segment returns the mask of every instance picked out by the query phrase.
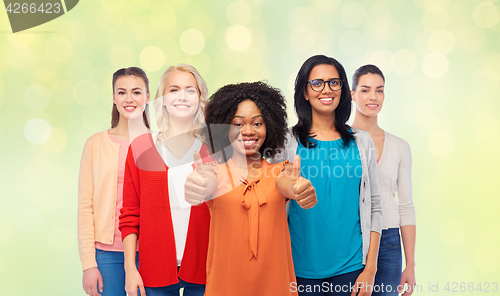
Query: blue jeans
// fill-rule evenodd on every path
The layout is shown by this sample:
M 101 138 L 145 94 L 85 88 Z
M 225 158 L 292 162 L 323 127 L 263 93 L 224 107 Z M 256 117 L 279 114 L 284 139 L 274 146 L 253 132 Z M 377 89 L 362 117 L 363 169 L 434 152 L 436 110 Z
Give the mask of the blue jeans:
M 203 296 L 205 292 L 205 285 L 189 283 L 179 278 L 179 283 L 163 287 L 145 287 L 146 295 L 149 296 L 179 296 L 180 288 L 184 288 L 183 292 L 183 296 Z
M 124 253 L 122 252 L 106 251 L 96 248 L 96 258 L 97 264 L 103 280 L 103 291 L 102 296 L 126 296 L 125 287 Z M 139 255 L 137 251 L 136 256 L 136 265 L 138 266 Z
M 397 296 L 398 294 L 397 289 L 400 283 L 402 270 L 402 255 L 399 228 L 390 228 L 388 229 L 384 229 L 381 236 L 376 277 L 375 276 L 374 290 L 371 296 L 387 296 L 392 295 Z
M 296 277 L 297 281 L 297 288 L 299 296 L 318 296 L 337 295 L 341 295 L 350 296 L 351 294 L 350 287 L 353 287 L 358 277 L 364 269 L 363 268 L 358 270 L 344 274 L 339 275 L 324 279 L 311 279 Z

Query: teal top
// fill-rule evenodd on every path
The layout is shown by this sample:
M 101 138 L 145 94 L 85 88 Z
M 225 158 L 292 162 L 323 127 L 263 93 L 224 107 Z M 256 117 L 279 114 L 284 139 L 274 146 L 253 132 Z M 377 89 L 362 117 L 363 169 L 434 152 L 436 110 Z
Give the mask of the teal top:
M 311 279 L 321 279 L 348 273 L 363 268 L 362 236 L 360 223 L 359 206 L 360 184 L 362 173 L 362 166 L 357 143 L 353 139 L 347 147 L 343 147 L 343 140 L 325 141 L 310 139 L 318 144 L 313 148 L 305 148 L 299 141 L 296 153 L 300 156 L 301 164 L 301 175 L 309 180 L 315 188 L 317 196 L 317 203 L 313 208 L 306 210 L 302 209 L 294 200 L 290 201 L 288 220 L 291 240 L 293 260 L 296 276 Z

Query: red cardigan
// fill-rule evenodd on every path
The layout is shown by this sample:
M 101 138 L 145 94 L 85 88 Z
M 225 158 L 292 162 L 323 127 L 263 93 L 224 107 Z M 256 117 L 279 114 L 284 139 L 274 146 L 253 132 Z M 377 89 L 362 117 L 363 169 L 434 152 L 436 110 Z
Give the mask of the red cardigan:
M 191 207 L 190 217 L 184 253 L 179 271 L 177 271 L 176 249 L 168 193 L 168 169 L 157 150 L 150 134 L 144 134 L 131 141 L 126 161 L 123 194 L 123 205 L 119 219 L 119 228 L 123 238 L 132 233 L 137 233 L 139 237 L 139 269 L 144 285 L 148 287 L 162 287 L 178 283 L 178 277 L 190 283 L 201 284 L 206 284 L 206 264 L 209 236 L 210 214 L 206 203 Z M 204 144 L 200 150 L 201 157 L 207 157 L 209 153 L 207 148 Z

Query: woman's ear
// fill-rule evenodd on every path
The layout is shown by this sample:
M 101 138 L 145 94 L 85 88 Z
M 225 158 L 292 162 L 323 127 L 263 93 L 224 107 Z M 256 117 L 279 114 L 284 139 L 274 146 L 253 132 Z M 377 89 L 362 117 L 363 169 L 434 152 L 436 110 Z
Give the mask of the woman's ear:
M 354 91 L 351 90 L 350 93 L 351 91 L 351 95 L 352 101 L 355 101 L 354 96 Z
M 147 93 L 147 95 L 146 102 L 144 103 L 149 104 L 150 100 L 150 93 Z
M 306 101 L 309 101 L 309 99 L 307 95 L 307 91 L 305 89 L 304 93 L 304 97 Z

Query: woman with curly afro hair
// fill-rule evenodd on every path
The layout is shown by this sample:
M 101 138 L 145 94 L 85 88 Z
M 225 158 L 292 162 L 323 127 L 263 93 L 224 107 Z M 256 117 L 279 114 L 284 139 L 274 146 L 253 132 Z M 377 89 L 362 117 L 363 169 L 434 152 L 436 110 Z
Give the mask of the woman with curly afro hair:
M 286 108 L 284 99 L 279 90 L 272 87 L 263 82 L 228 85 L 223 87 L 213 94 L 207 106 L 205 118 L 210 134 L 214 156 L 221 163 L 211 166 L 203 166 L 200 157 L 196 156 L 196 168 L 185 183 L 185 199 L 192 204 L 199 204 L 205 201 L 207 196 L 213 195 L 207 202 L 211 215 L 209 246 L 207 262 L 207 275 L 206 296 L 229 295 L 253 296 L 258 295 L 298 295 L 290 288 L 295 282 L 289 234 L 286 218 L 286 199 L 295 199 L 305 210 L 317 204 L 315 190 L 307 179 L 300 177 L 298 160 L 294 166 L 286 162 L 271 165 L 262 157 L 271 157 L 284 145 L 286 126 Z

